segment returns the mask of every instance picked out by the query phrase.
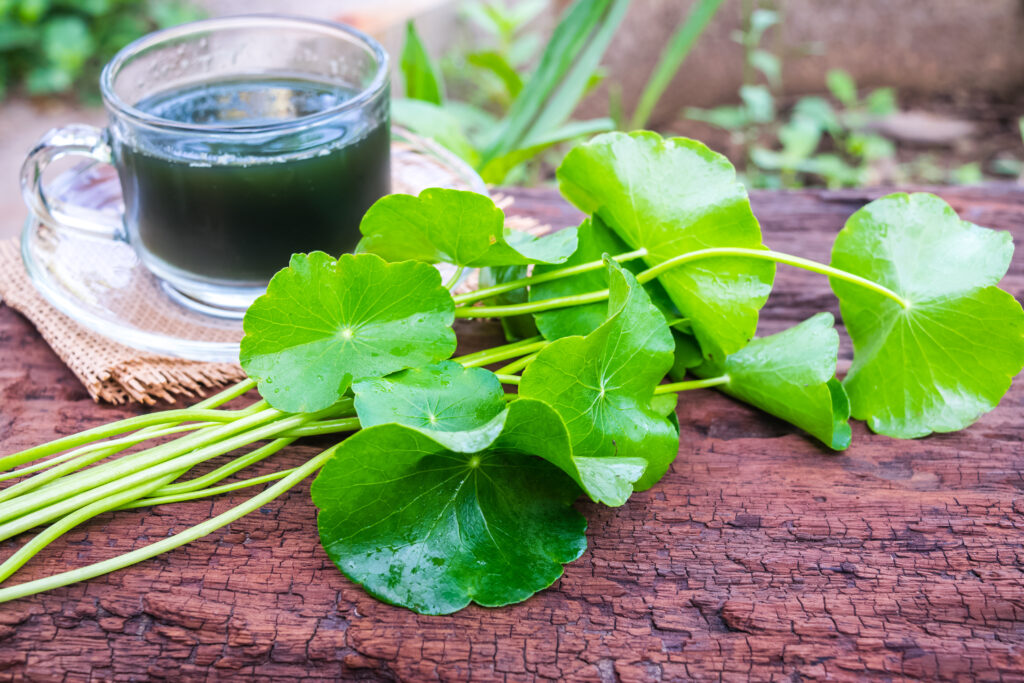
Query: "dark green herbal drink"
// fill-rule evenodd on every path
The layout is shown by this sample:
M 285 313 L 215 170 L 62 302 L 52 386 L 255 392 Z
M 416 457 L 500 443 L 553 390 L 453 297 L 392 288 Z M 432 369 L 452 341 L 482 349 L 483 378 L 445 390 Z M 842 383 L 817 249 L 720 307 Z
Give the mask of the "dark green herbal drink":
M 357 93 L 338 85 L 306 80 L 255 78 L 198 84 L 160 92 L 137 103 L 136 108 L 159 118 L 191 126 L 190 132 L 148 133 L 143 138 L 115 145 L 125 202 L 125 220 L 132 242 L 139 246 L 154 273 L 192 277 L 219 284 L 262 285 L 278 270 L 287 265 L 291 253 L 322 250 L 335 255 L 353 250 L 359 238 L 358 223 L 369 206 L 390 190 L 388 113 L 359 107 L 331 112 Z M 210 127 L 209 135 L 194 126 Z

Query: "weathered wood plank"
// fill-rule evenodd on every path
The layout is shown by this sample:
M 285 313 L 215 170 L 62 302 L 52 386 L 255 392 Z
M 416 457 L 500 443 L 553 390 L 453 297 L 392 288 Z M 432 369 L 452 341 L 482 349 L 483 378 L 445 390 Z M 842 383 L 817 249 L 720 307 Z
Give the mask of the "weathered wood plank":
M 252 677 L 280 680 L 322 678 L 528 680 L 538 678 L 609 680 L 891 678 L 1024 680 L 1024 388 L 1019 381 L 1001 407 L 964 432 L 904 443 L 876 436 L 857 424 L 851 450 L 832 456 L 787 425 L 710 391 L 684 395 L 679 405 L 683 447 L 666 480 L 616 511 L 580 504 L 590 519 L 590 549 L 553 588 L 518 606 L 495 610 L 472 607 L 450 617 L 424 617 L 376 602 L 341 577 L 319 547 L 307 485 L 219 533 L 127 571 L 0 607 L 0 678 L 42 680 L 189 680 Z M 133 412 L 94 405 L 24 320 L 0 307 L 0 453 Z M 152 541 L 244 498 L 239 496 L 105 516 L 68 536 L 27 568 L 27 579 L 101 559 Z M 753 203 L 772 247 L 825 259 L 835 233 L 849 214 L 877 192 L 755 193 Z M 823 278 L 783 268 L 762 329 L 773 332 L 823 309 L 839 313 Z M 942 192 L 967 219 L 1024 237 L 1024 190 L 953 189 Z M 562 226 L 578 219 L 552 191 L 516 191 L 516 210 Z M 1020 299 L 1024 294 L 1024 264 L 1018 256 L 1004 285 Z M 308 445 L 289 450 L 265 469 L 299 462 L 315 451 Z M 481 325 L 468 338 L 467 350 L 497 338 L 497 326 Z

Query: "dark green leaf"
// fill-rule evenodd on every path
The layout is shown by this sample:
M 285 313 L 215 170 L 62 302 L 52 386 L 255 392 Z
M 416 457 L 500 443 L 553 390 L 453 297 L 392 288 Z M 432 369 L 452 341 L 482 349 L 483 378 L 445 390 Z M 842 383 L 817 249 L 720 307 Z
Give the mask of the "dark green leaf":
M 875 432 L 897 437 L 910 438 L 963 429 L 997 404 L 1024 363 L 1024 313 L 1015 298 L 996 286 L 1007 270 L 1014 250 L 1010 233 L 989 230 L 961 220 L 948 204 L 931 194 L 894 194 L 874 201 L 853 214 L 837 238 L 832 255 L 832 265 L 886 286 L 909 303 L 908 307 L 864 287 L 835 278 L 830 283 L 840 302 L 843 319 L 854 346 L 854 362 L 843 384 L 850 396 L 853 417 L 866 420 Z
M 406 98 L 423 101 L 438 105 L 443 104 L 443 88 L 440 81 L 439 73 L 431 59 L 417 33 L 413 21 L 408 21 L 406 25 L 406 38 L 401 57 L 400 65 L 404 79 Z
M 546 339 L 552 340 L 575 335 L 584 336 L 597 329 L 608 318 L 608 305 L 605 301 L 597 303 L 556 309 L 534 315 L 539 330 Z M 538 265 L 533 271 L 536 276 L 561 268 L 601 260 L 605 254 L 619 254 L 629 251 L 628 246 L 597 217 L 584 220 L 577 230 L 578 248 L 565 263 L 557 266 Z M 550 282 L 531 285 L 528 299 L 535 301 L 564 296 L 574 295 L 606 289 L 609 281 L 607 267 L 584 274 L 561 278 Z M 666 314 L 671 314 L 674 307 L 661 285 L 654 280 L 645 287 L 656 306 Z M 634 273 L 639 272 L 645 267 L 641 259 L 625 262 L 624 267 Z
M 724 392 L 795 425 L 813 435 L 832 449 L 841 450 L 849 446 L 851 438 L 849 422 L 850 406 L 842 386 L 835 378 L 839 340 L 831 313 L 820 313 L 792 328 L 767 337 L 754 339 L 743 349 L 727 357 L 723 364 L 698 368 L 697 374 L 704 377 L 727 375 L 730 381 L 719 387 Z
M 498 266 L 479 269 L 479 286 L 484 288 L 524 278 L 528 275 L 528 266 L 515 265 L 502 267 Z M 504 316 L 499 319 L 507 340 L 512 341 L 533 337 L 539 333 L 533 316 L 525 314 L 513 316 Z M 528 299 L 527 290 L 522 288 L 495 296 L 485 300 L 484 305 L 501 305 L 525 303 Z
M 576 230 L 563 230 L 537 239 L 525 232 L 504 229 L 504 214 L 489 197 L 472 192 L 430 187 L 417 196 L 399 194 L 389 195 L 376 202 L 365 215 L 360 225 L 363 236 L 358 248 L 360 252 L 374 253 L 390 261 L 416 260 L 431 263 L 443 262 L 470 267 L 521 265 L 536 263 L 563 263 L 576 249 Z
M 669 375 L 680 382 L 685 376 L 688 369 L 703 365 L 704 359 L 696 339 L 691 334 L 674 329 L 672 333 L 675 344 L 674 361 Z
M 353 381 L 386 375 L 402 369 L 430 364 L 449 357 L 457 344 L 453 330 L 454 304 L 436 269 L 426 264 L 411 262 L 390 264 L 373 254 L 343 255 L 336 260 L 322 252 L 293 255 L 289 267 L 277 272 L 264 294 L 251 305 L 244 318 L 239 362 L 250 377 L 259 381 L 259 391 L 272 406 L 286 412 L 312 412 L 326 408 L 340 399 Z
M 678 438 L 670 424 L 651 407 L 653 391 L 672 365 L 674 344 L 664 318 L 632 276 L 616 264 L 609 262 L 610 295 L 606 322 L 585 337 L 572 336 L 557 340 L 544 349 L 524 372 L 519 387 L 520 397 L 544 400 L 561 415 L 569 429 L 574 456 L 589 456 L 596 460 L 611 456 L 643 459 L 648 463 L 644 475 L 635 485 L 638 490 L 649 488 L 662 477 L 678 451 Z
M 520 450 L 514 438 L 500 437 L 491 448 L 475 454 L 455 453 L 421 432 L 390 423 L 366 429 L 346 440 L 312 485 L 313 500 L 319 509 L 318 525 L 323 546 L 334 563 L 350 578 L 377 598 L 427 614 L 448 614 L 474 602 L 486 606 L 499 606 L 521 601 L 552 584 L 562 573 L 562 565 L 578 558 L 586 548 L 585 519 L 570 506 L 580 491 L 570 479 L 548 463 Z M 509 437 L 527 428 L 510 415 L 507 430 Z
M 572 150 L 557 171 L 562 194 L 584 212 L 596 214 L 633 249 L 647 248 L 650 266 L 689 252 L 712 247 L 762 248 L 760 229 L 744 189 L 727 159 L 697 142 L 683 138 L 664 139 L 652 132 L 606 133 Z M 689 319 L 704 352 L 719 358 L 744 346 L 754 335 L 759 310 L 769 295 L 774 274 L 774 264 L 747 258 L 719 257 L 699 260 L 668 271 L 658 278 L 683 316 Z
M 408 426 L 423 432 L 448 449 L 458 452 L 477 452 L 491 444 L 503 429 L 506 404 L 503 387 L 494 374 L 482 368 L 466 368 L 452 361 L 444 361 L 439 364 L 406 370 L 386 376 L 358 381 L 352 386 L 357 414 L 363 428 L 392 423 Z

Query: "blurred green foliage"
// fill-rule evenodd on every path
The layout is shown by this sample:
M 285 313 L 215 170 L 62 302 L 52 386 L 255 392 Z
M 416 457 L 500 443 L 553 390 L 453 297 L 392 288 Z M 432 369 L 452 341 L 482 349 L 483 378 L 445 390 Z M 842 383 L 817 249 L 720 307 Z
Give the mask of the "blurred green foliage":
M 525 0 L 517 3 L 490 0 L 468 4 L 463 11 L 476 39 L 472 45 L 456 45 L 439 63 L 431 59 L 410 22 L 400 61 L 406 96 L 393 101 L 393 121 L 419 134 L 431 137 L 475 167 L 487 183 L 536 184 L 544 177 L 559 144 L 614 128 L 610 117 L 579 121 L 571 119 L 579 101 L 601 81 L 600 61 L 628 6 L 628 0 L 577 0 L 564 12 L 545 46 L 533 24 L 548 4 L 542 0 Z
M 98 93 L 98 74 L 103 65 L 124 45 L 151 31 L 200 18 L 202 12 L 184 0 L 0 0 L 0 99 L 14 91 L 21 90 L 30 95 L 62 94 L 72 92 L 86 99 L 95 99 Z
M 755 8 L 744 17 L 744 28 L 732 38 L 743 47 L 745 58 L 744 82 L 739 91 L 740 104 L 709 109 L 688 108 L 685 116 L 732 132 L 745 153 L 745 181 L 752 187 L 795 187 L 822 182 L 831 188 L 860 186 L 870 182 L 873 165 L 895 156 L 895 147 L 888 139 L 869 130 L 872 122 L 896 111 L 895 92 L 888 88 L 877 89 L 861 98 L 853 78 L 845 71 L 836 69 L 827 73 L 826 84 L 832 100 L 819 96 L 803 97 L 796 102 L 787 121 L 779 120 L 776 98 L 782 84 L 781 59 L 761 46 L 766 32 L 781 21 L 780 13 L 770 9 Z

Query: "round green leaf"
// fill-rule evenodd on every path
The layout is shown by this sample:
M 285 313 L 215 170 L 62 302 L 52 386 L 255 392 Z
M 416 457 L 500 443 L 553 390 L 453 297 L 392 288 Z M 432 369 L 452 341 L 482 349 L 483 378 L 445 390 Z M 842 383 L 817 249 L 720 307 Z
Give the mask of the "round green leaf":
M 649 488 L 662 477 L 678 451 L 678 436 L 669 422 L 651 406 L 653 391 L 672 365 L 674 343 L 665 319 L 633 276 L 609 260 L 608 265 L 610 292 L 607 320 L 586 337 L 572 336 L 557 340 L 545 348 L 524 372 L 519 387 L 520 396 L 542 400 L 551 405 L 565 421 L 570 433 L 574 455 L 600 459 L 610 456 L 642 459 L 648 463 L 643 476 L 634 486 L 639 490 Z
M 465 368 L 452 360 L 429 366 L 405 370 L 383 377 L 366 379 L 353 384 L 356 411 L 363 428 L 392 422 L 408 426 L 430 435 L 436 441 L 455 452 L 476 452 L 493 442 L 504 426 L 507 405 L 501 383 L 493 373 L 483 368 Z
M 1008 268 L 1014 250 L 1010 233 L 989 230 L 961 220 L 950 206 L 935 195 L 923 194 L 891 194 L 868 204 L 853 215 L 837 237 L 832 254 L 832 265 L 886 286 L 908 302 L 908 307 L 864 287 L 833 278 L 830 284 L 840 301 L 842 317 L 854 346 L 854 362 L 844 382 L 855 418 L 864 419 L 878 433 L 904 438 L 963 429 L 997 405 L 1024 364 L 1024 313 L 1015 298 L 996 286 Z
M 648 467 L 648 462 L 642 457 L 598 457 L 587 451 L 577 452 L 570 441 L 571 433 L 561 415 L 547 402 L 524 397 L 513 401 L 508 410 L 509 414 L 500 443 L 519 451 L 534 454 L 550 462 L 570 476 L 591 500 L 610 506 L 620 506 L 626 502 Z
M 377 598 L 427 614 L 448 614 L 473 602 L 486 606 L 499 606 L 521 601 L 552 584 L 563 573 L 562 565 L 578 558 L 586 548 L 585 519 L 570 506 L 580 491 L 571 479 L 550 464 L 521 449 L 523 437 L 531 443 L 529 418 L 524 423 L 512 409 L 505 431 L 491 446 L 477 453 L 455 453 L 422 432 L 394 423 L 367 428 L 346 440 L 312 485 L 312 499 L 319 509 L 318 526 L 325 551 L 342 572 Z
M 572 306 L 534 314 L 538 329 L 546 339 L 553 340 L 568 336 L 589 334 L 605 322 L 608 312 L 607 302 L 598 302 L 591 304 Z M 605 254 L 615 255 L 629 251 L 629 247 L 597 216 L 584 220 L 577 230 L 578 248 L 565 263 L 557 266 L 539 265 L 534 268 L 534 274 L 539 275 L 561 268 L 601 260 Z M 534 301 L 586 293 L 608 288 L 608 272 L 605 268 L 578 275 L 556 279 L 549 282 L 531 285 L 529 289 L 529 300 Z M 653 281 L 645 287 L 654 304 L 667 315 L 674 315 L 674 305 L 658 281 Z M 645 268 L 642 260 L 631 260 L 622 266 L 635 274 Z
M 821 313 L 787 330 L 767 337 L 752 340 L 746 347 L 731 355 L 721 365 L 700 367 L 696 374 L 703 376 L 728 375 L 729 382 L 718 387 L 724 392 L 801 428 L 835 450 L 847 449 L 851 441 L 850 406 L 842 386 L 835 378 L 839 339 L 831 313 Z
M 447 358 L 455 351 L 456 339 L 452 328 L 454 304 L 435 267 L 415 262 L 391 264 L 374 255 L 344 255 L 336 260 L 322 252 L 293 255 L 289 266 L 275 274 L 265 293 L 250 306 L 243 321 L 245 335 L 241 341 L 240 362 L 248 375 L 259 382 L 259 391 L 272 406 L 286 412 L 310 412 L 325 409 L 340 399 L 353 381 L 428 364 Z
M 682 254 L 714 247 L 763 248 L 759 224 L 752 213 L 746 193 L 727 159 L 695 141 L 683 138 L 664 139 L 652 132 L 603 134 L 569 152 L 557 172 L 562 194 L 584 212 L 596 214 L 633 249 L 647 248 L 646 262 L 652 266 Z M 720 358 L 743 347 L 755 335 L 758 313 L 770 294 L 775 264 L 746 258 L 722 257 L 699 260 L 668 271 L 658 278 L 681 313 L 690 320 L 701 347 L 709 356 Z
M 564 262 L 576 248 L 575 229 L 563 230 L 538 238 L 521 231 L 505 230 L 504 213 L 489 197 L 472 192 L 430 187 L 416 196 L 400 194 L 389 195 L 377 201 L 364 216 L 360 226 L 363 237 L 357 251 L 376 254 L 390 261 L 416 260 L 431 263 L 445 262 L 461 266 L 476 267 L 516 265 Z

